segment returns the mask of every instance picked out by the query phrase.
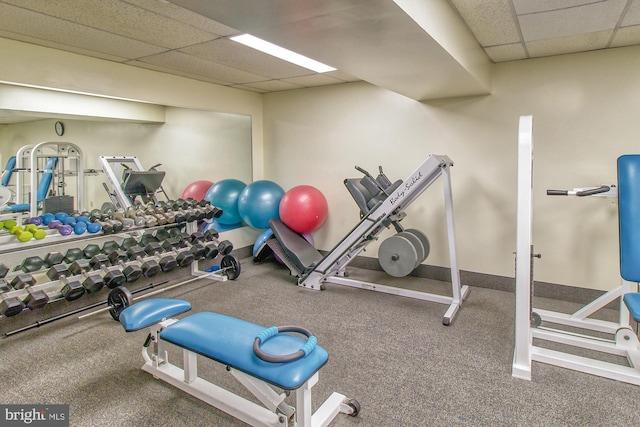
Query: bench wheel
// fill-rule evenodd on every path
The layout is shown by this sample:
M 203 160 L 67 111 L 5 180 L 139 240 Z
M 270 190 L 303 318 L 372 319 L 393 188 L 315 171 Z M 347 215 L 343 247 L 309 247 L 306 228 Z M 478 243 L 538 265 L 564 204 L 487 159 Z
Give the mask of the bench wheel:
M 354 399 L 350 399 L 346 404 L 351 408 L 352 408 L 353 412 L 348 415 L 355 418 L 359 413 L 361 408 L 359 403 L 358 401 Z
M 130 306 L 133 302 L 133 298 L 131 292 L 126 288 L 122 286 L 118 286 L 110 291 L 108 296 L 107 303 L 109 307 L 109 312 L 114 320 L 119 321 L 120 314 L 126 307 Z

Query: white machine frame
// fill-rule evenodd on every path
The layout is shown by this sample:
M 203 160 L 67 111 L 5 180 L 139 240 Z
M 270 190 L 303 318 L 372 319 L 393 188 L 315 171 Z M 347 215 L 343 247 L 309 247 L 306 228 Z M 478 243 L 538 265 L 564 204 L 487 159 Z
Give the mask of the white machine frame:
M 311 271 L 304 274 L 298 281 L 299 286 L 317 290 L 321 290 L 321 283 L 326 282 L 380 292 L 449 305 L 443 319 L 443 324 L 448 325 L 453 321 L 463 301 L 467 297 L 469 290 L 468 286 L 461 286 L 457 257 L 450 169 L 453 163 L 446 155 L 430 155 L 398 188 L 381 203 L 370 211 L 351 232 L 320 261 Z M 385 229 L 383 222 L 389 219 L 396 220 L 405 215 L 403 211 L 433 183 L 441 176 L 443 177 L 443 184 L 452 288 L 452 297 L 419 291 L 405 289 L 346 278 L 345 268 L 373 239 Z
M 75 165 L 69 167 L 70 173 L 76 174 L 77 181 L 76 210 L 81 211 L 85 211 L 84 198 L 85 194 L 84 183 L 83 154 L 81 149 L 75 144 L 69 142 L 51 141 L 44 141 L 37 144 L 31 144 L 23 146 L 17 151 L 16 158 L 16 168 L 18 172 L 16 175 L 16 181 L 15 202 L 19 204 L 25 203 L 26 198 L 24 194 L 24 181 L 23 174 L 27 168 L 30 172 L 29 184 L 30 192 L 28 197 L 30 205 L 29 215 L 33 217 L 38 215 L 37 189 L 39 184 L 38 163 L 38 159 L 52 157 L 56 157 L 63 162 L 67 159 L 75 159 Z M 54 151 L 48 154 L 44 152 L 44 148 L 52 148 Z M 55 173 L 55 170 L 49 171 L 42 171 L 47 172 Z M 29 164 L 24 164 L 28 160 Z
M 637 336 L 630 326 L 630 317 L 629 312 L 622 300 L 624 293 L 637 291 L 637 284 L 622 280 L 619 286 L 603 295 L 572 314 L 568 314 L 532 308 L 532 272 L 531 263 L 534 257 L 532 244 L 533 182 L 533 116 L 521 116 L 519 124 L 518 159 L 517 230 L 515 309 L 515 342 L 512 375 L 517 378 L 531 380 L 532 361 L 536 361 L 565 368 L 633 384 L 640 385 L 640 347 Z M 630 366 L 622 365 L 537 346 L 533 344 L 534 339 L 562 344 L 626 358 Z M 589 318 L 595 313 L 618 298 L 620 303 L 619 322 L 612 322 Z M 538 314 L 543 322 L 582 329 L 586 333 L 577 333 L 545 326 L 531 327 L 531 311 Z M 588 331 L 609 334 L 610 338 L 603 338 L 597 334 L 588 335 Z M 601 196 L 617 196 L 617 191 L 612 188 L 612 192 L 601 194 Z M 584 189 L 573 189 L 573 194 Z
M 142 171 L 146 170 L 142 166 L 137 157 L 123 156 L 100 156 L 99 160 L 113 192 L 109 194 L 115 197 L 118 206 L 124 209 L 133 206 L 129 198 L 124 192 L 120 184 L 123 168 L 119 165 L 123 163 L 130 166 L 133 171 Z M 117 165 L 116 169 L 111 165 Z
M 277 393 L 270 385 L 263 381 L 228 366 L 226 370 L 261 402 L 263 406 L 243 398 L 198 376 L 197 367 L 197 354 L 184 348 L 177 346 L 183 350 L 183 369 L 168 362 L 167 343 L 160 338 L 159 334 L 165 328 L 180 320 L 168 319 L 149 327 L 153 351 L 150 356 L 147 345 L 141 350 L 145 362 L 142 369 L 150 374 L 250 425 L 279 427 L 291 425 L 299 427 L 317 427 L 326 426 L 340 413 L 353 414 L 353 408 L 346 403 L 348 399 L 344 395 L 334 392 L 316 411 L 312 413 L 311 400 L 311 389 L 319 381 L 318 371 L 296 391 L 296 408 L 285 403 L 286 393 Z

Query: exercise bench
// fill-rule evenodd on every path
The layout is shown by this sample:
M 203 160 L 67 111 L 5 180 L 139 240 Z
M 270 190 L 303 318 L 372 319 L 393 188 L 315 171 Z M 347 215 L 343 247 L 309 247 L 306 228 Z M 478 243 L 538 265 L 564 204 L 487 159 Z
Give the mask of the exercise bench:
M 179 319 L 173 318 L 192 309 L 188 301 L 174 299 L 157 298 L 144 300 L 123 308 L 118 318 L 127 332 L 149 328 L 150 332 L 144 344 L 142 353 L 146 363 L 141 369 L 252 426 L 289 426 L 307 427 L 326 426 L 341 412 L 355 417 L 360 409 L 359 403 L 335 392 L 312 414 L 311 389 L 318 381 L 318 371 L 328 360 L 328 352 L 316 343 L 316 338 L 306 329 L 293 326 L 272 327 L 268 328 L 236 318 L 212 312 L 201 312 Z M 198 376 L 197 367 L 197 354 L 226 365 L 227 370 L 261 402 L 263 406 L 241 397 Z M 169 363 L 166 348 L 167 342 L 183 349 L 183 369 Z M 291 406 L 284 402 L 290 391 L 296 391 L 296 407 Z M 307 339 L 285 333 L 294 332 L 305 335 Z M 153 343 L 153 351 L 150 356 L 148 349 Z M 273 387 L 283 389 L 279 394 Z

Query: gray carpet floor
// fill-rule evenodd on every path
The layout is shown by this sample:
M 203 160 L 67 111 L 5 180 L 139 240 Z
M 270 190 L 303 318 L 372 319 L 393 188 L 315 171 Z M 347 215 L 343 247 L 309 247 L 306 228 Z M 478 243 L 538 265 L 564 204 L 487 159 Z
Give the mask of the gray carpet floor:
M 240 279 L 228 282 L 196 281 L 160 295 L 190 300 L 194 311 L 215 311 L 264 325 L 298 324 L 311 330 L 330 354 L 329 362 L 320 372 L 320 381 L 313 389 L 314 408 L 335 391 L 358 400 L 362 407 L 359 417 L 338 416 L 332 426 L 623 426 L 638 425 L 639 387 L 537 363 L 533 364 L 533 381 L 512 379 L 514 297 L 512 293 L 474 287 L 452 327 L 441 325 L 445 305 L 329 284 L 323 293 L 298 288 L 286 269 L 271 263 L 256 265 L 244 258 Z M 80 320 L 72 317 L 0 340 L 0 402 L 19 404 L 70 404 L 71 426 L 237 426 L 239 422 L 140 370 L 143 363 L 140 350 L 147 331 L 127 333 L 105 313 Z M 415 278 L 391 279 L 378 272 L 356 270 L 353 275 L 409 287 L 447 292 L 446 284 Z M 247 395 L 221 365 L 199 358 L 200 374 L 239 394 Z M 172 349 L 169 360 L 181 365 L 181 353 Z M 572 306 L 553 301 L 549 304 L 572 310 Z

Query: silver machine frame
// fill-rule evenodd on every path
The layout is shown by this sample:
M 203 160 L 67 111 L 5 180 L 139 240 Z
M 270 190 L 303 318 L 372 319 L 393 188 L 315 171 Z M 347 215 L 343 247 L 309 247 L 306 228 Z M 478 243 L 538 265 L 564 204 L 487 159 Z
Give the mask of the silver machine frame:
M 262 405 L 255 403 L 229 391 L 198 376 L 197 365 L 197 354 L 184 348 L 176 346 L 183 349 L 183 369 L 168 362 L 167 343 L 160 338 L 160 331 L 179 320 L 175 319 L 168 319 L 150 327 L 150 345 L 143 346 L 142 355 L 145 361 L 142 369 L 157 378 L 252 426 L 277 427 L 289 426 L 302 427 L 325 427 L 340 413 L 352 414 L 355 409 L 348 404 L 348 398 L 334 391 L 315 412 L 312 411 L 311 400 L 311 389 L 319 380 L 318 371 L 296 391 L 296 407 L 286 404 L 287 393 L 278 393 L 270 385 L 263 381 L 228 366 L 226 370 L 244 386 Z M 150 355 L 148 347 L 152 347 L 153 351 Z
M 457 257 L 450 169 L 453 164 L 452 160 L 444 155 L 430 155 L 406 180 L 385 199 L 367 213 L 356 227 L 347 235 L 311 269 L 303 274 L 298 281 L 299 286 L 319 291 L 324 282 L 391 294 L 449 305 L 443 319 L 443 324 L 448 325 L 452 323 L 469 291 L 468 286 L 461 286 Z M 403 219 L 405 215 L 404 210 L 432 184 L 442 175 L 451 277 L 452 296 L 447 296 L 383 285 L 346 278 L 345 267 L 371 242 L 386 229 L 385 222 Z
M 532 221 L 533 217 L 533 116 L 521 116 L 519 124 L 518 151 L 517 239 L 516 257 L 515 322 L 515 341 L 512 371 L 512 377 L 531 381 L 532 362 L 535 361 L 640 386 L 640 346 L 637 335 L 630 326 L 630 314 L 622 299 L 625 293 L 637 291 L 637 284 L 621 280 L 621 284 L 573 313 L 569 314 L 533 308 L 532 293 L 533 280 L 532 265 L 534 257 Z M 534 345 L 534 339 L 540 344 L 545 341 L 577 348 L 581 348 L 626 358 L 628 365 L 609 362 Z M 619 322 L 613 322 L 590 318 L 595 313 L 619 298 Z M 532 326 L 532 313 L 536 313 L 544 323 L 537 327 Z M 598 194 L 607 197 L 617 197 L 617 189 L 612 187 L 611 192 Z M 578 333 L 560 327 L 579 328 L 584 332 Z M 573 195 L 585 189 L 575 189 L 566 195 Z

